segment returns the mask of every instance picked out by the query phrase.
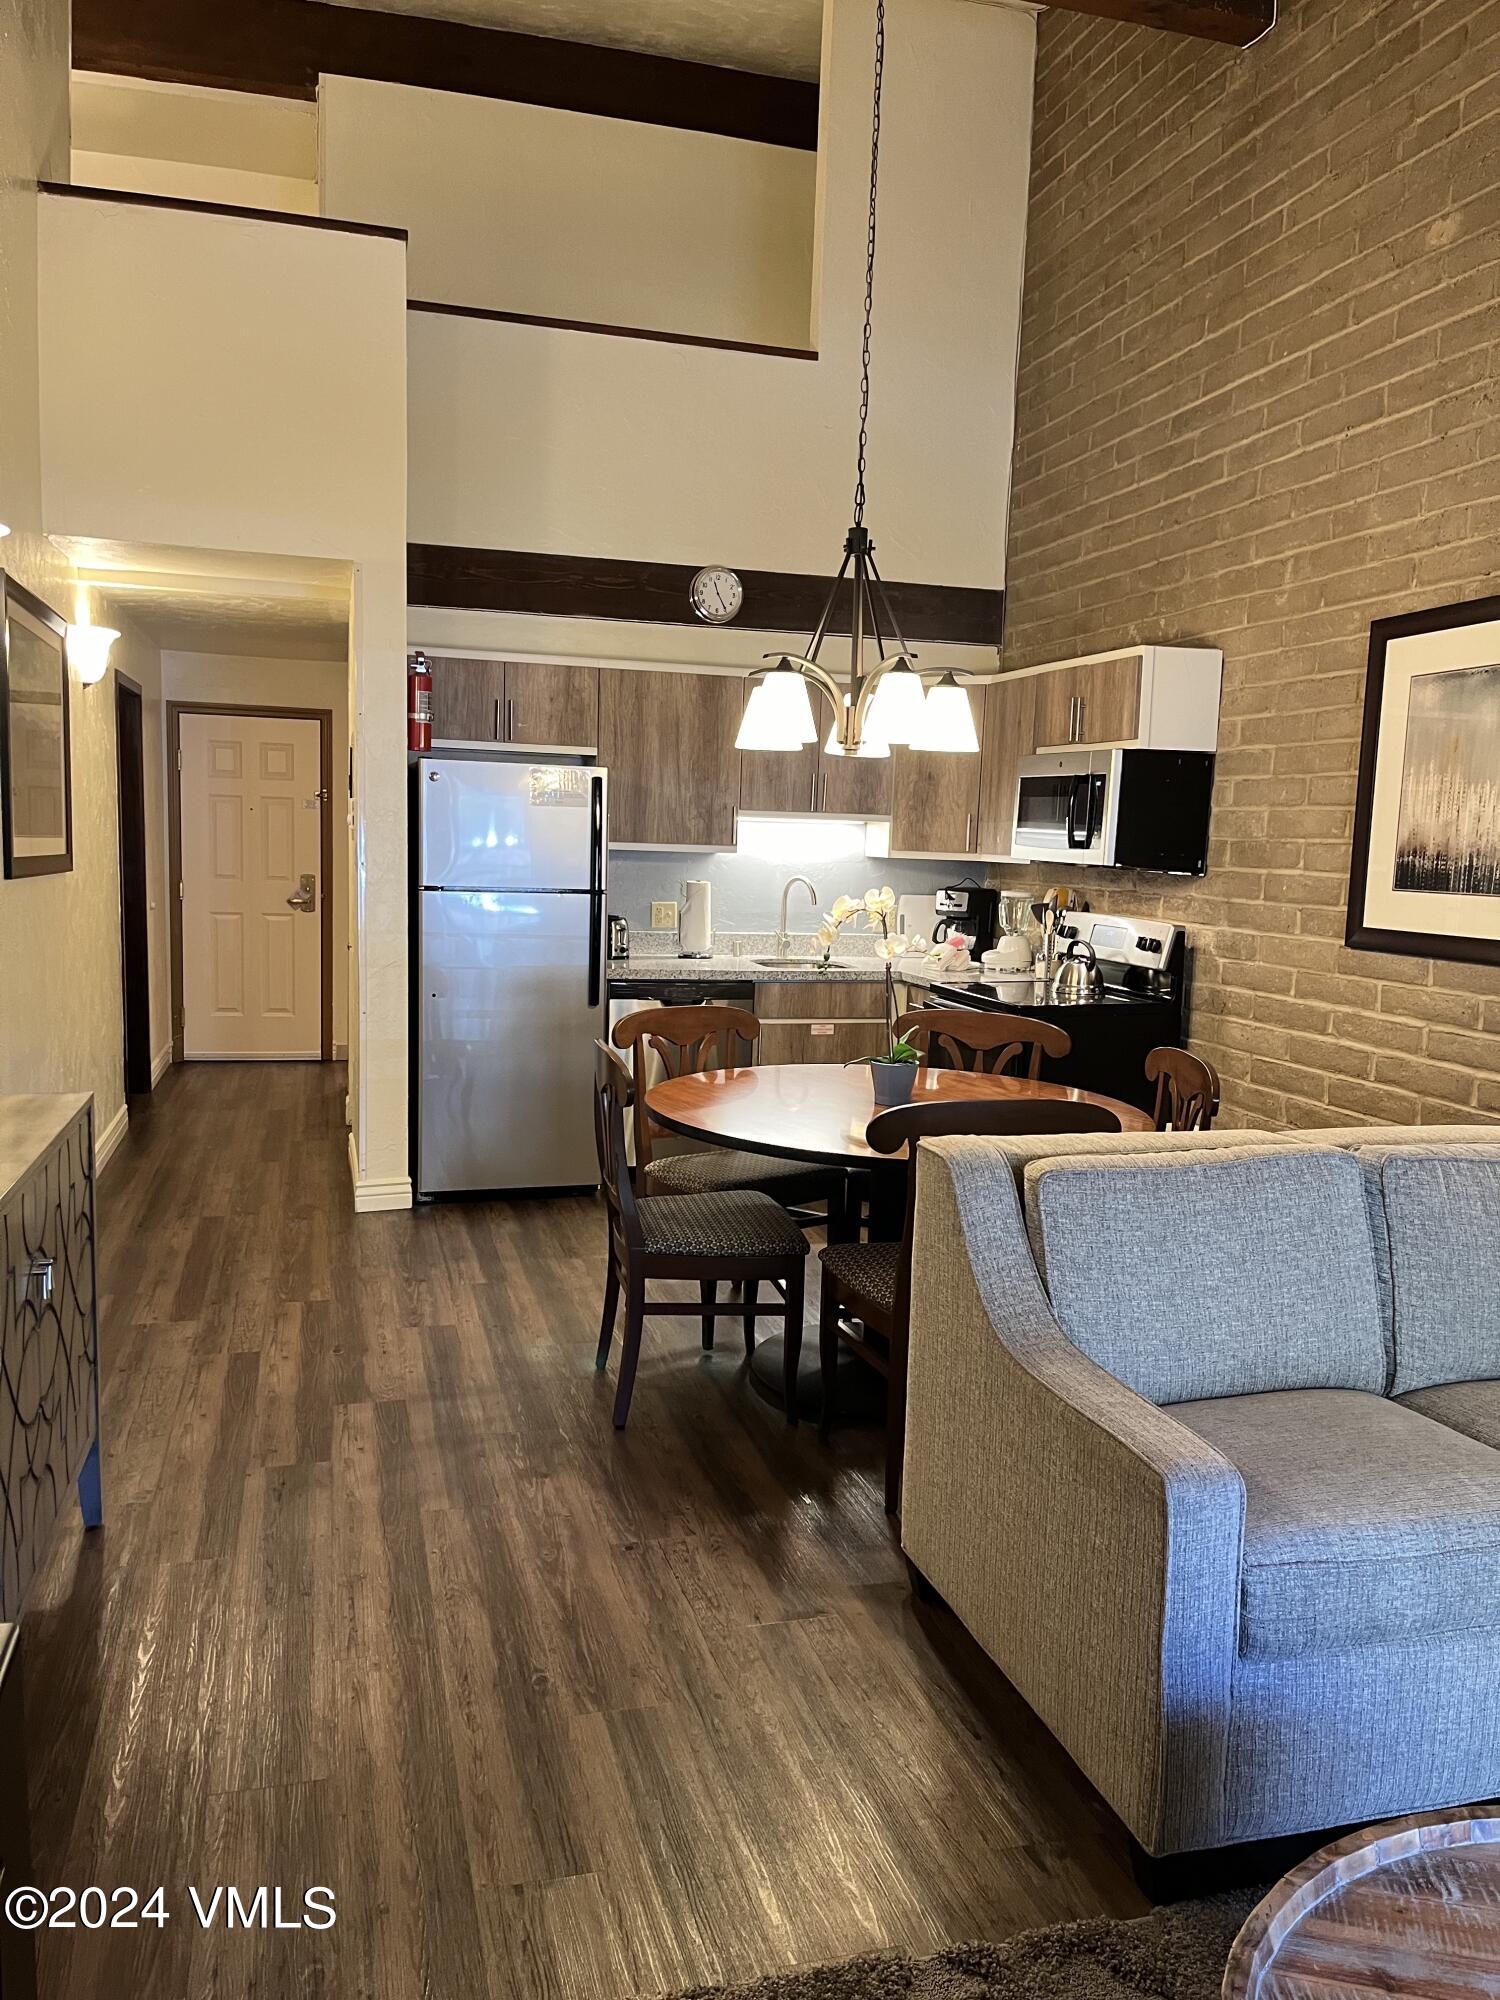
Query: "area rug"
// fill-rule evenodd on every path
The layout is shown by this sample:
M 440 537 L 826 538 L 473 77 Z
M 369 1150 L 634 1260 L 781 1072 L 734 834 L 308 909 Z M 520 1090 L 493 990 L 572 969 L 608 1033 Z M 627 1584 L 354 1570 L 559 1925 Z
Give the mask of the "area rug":
M 761 1979 L 738 1987 L 700 1987 L 680 2000 L 1218 2000 L 1229 1948 L 1260 1892 L 1238 1891 L 1156 1910 L 1135 1920 L 1093 1920 L 1022 1933 L 1000 1944 L 967 1943 L 919 1959 L 897 1953 L 873 1954 Z

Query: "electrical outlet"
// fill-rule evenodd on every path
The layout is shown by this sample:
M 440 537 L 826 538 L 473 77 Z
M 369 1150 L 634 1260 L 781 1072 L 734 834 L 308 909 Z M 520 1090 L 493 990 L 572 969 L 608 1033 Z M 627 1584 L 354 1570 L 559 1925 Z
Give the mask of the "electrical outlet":
M 677 928 L 679 920 L 679 904 L 675 901 L 653 901 L 651 905 L 651 917 L 650 928 L 654 930 L 673 930 Z

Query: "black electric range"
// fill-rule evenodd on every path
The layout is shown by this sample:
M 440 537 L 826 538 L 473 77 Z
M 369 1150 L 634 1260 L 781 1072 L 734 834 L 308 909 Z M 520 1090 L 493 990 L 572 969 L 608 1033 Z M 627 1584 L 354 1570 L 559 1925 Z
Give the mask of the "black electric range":
M 1085 912 L 1067 915 L 1059 931 L 1059 953 L 1078 937 L 1093 945 L 1104 982 L 1103 995 L 1085 1000 L 1059 1000 L 1048 983 L 1026 975 L 934 984 L 929 989 L 931 1004 L 1026 1015 L 1055 1022 L 1068 1033 L 1073 1046 L 1067 1058 L 1042 1063 L 1044 1079 L 1099 1092 L 1152 1110 L 1155 1091 L 1143 1074 L 1147 1054 L 1158 1045 L 1182 1045 L 1186 949 L 1181 928 L 1161 921 Z

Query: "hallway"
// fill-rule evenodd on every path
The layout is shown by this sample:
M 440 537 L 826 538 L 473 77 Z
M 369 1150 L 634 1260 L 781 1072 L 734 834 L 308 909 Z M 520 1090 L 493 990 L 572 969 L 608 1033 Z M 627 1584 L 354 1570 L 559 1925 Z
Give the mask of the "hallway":
M 629 1431 L 610 1431 L 611 1383 L 592 1369 L 602 1265 L 600 1209 L 584 1198 L 355 1216 L 350 1207 L 338 1066 L 195 1066 L 170 1071 L 104 1176 L 99 1203 L 106 1529 L 87 1543 L 70 1522 L 28 1601 L 23 1627 L 37 1882 L 165 1889 L 167 1925 L 39 1938 L 43 2000 L 221 1994 L 621 2000 L 896 1944 L 920 1949 L 1084 1914 L 1138 1910 L 1120 1834 L 1073 1769 L 946 1614 L 914 1611 L 880 1497 L 878 1434 L 790 1432 L 743 1385 L 737 1331 L 704 1361 L 692 1323 L 649 1323 Z M 312 1885 L 331 1887 L 339 1914 L 332 1930 L 204 1931 L 188 1899 L 219 1884 L 280 1886 L 289 1917 Z

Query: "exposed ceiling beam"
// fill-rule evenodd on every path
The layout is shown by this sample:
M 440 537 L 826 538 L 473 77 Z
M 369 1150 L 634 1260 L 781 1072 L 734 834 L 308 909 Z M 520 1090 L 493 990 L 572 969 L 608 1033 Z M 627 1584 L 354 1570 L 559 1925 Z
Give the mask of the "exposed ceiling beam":
M 1201 38 L 1240 47 L 1247 47 L 1275 26 L 1277 0 L 1048 0 L 1048 4 L 1062 11 L 1072 11 Z

